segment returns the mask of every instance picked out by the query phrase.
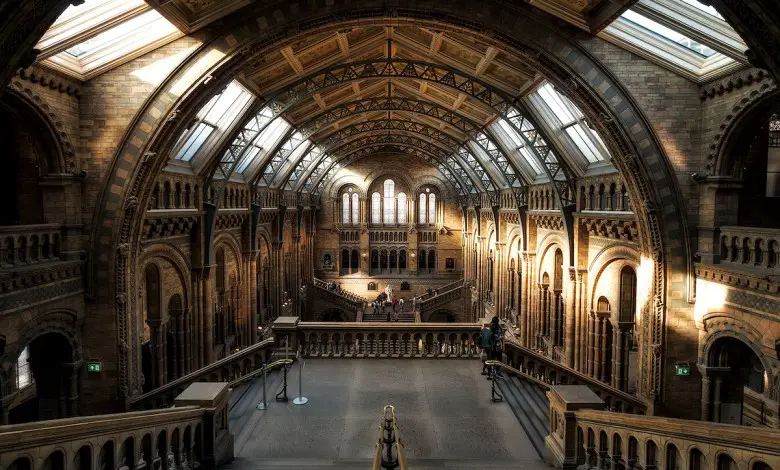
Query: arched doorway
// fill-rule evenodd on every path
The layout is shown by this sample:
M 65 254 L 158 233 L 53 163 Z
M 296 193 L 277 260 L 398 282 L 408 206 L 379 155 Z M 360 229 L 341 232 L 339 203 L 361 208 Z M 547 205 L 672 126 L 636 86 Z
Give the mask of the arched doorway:
M 51 332 L 36 337 L 20 351 L 15 367 L 16 385 L 19 390 L 34 390 L 33 396 L 9 411 L 9 423 L 13 424 L 69 417 L 78 414 L 79 377 L 79 369 L 75 364 L 76 352 L 68 338 L 61 333 Z
M 766 373 L 763 363 L 750 346 L 737 338 L 728 336 L 716 339 L 710 348 L 708 359 L 707 375 L 704 386 L 710 388 L 709 392 L 705 391 L 704 395 L 710 395 L 710 409 L 705 410 L 705 420 L 707 412 L 712 421 L 731 424 L 746 424 L 746 420 L 752 413 L 744 408 L 751 406 L 751 401 L 756 400 L 760 401 L 766 385 Z

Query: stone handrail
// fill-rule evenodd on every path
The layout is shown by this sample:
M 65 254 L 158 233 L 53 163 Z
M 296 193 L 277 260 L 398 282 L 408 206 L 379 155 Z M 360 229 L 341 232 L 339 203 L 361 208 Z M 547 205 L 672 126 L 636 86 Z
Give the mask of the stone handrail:
M 232 389 L 240 385 L 250 381 L 262 375 L 264 371 L 268 372 L 278 368 L 290 366 L 294 363 L 293 359 L 279 359 L 240 377 L 232 381 L 227 386 Z
M 328 293 L 336 296 L 341 297 L 347 300 L 351 303 L 356 305 L 360 305 L 362 309 L 369 300 L 356 294 L 342 289 L 341 292 L 332 291 L 327 289 L 327 282 L 313 277 L 313 285 L 318 288 Z
M 540 379 L 500 361 L 492 360 L 485 361 L 485 365 L 496 367 L 516 376 L 520 377 L 537 385 L 544 389 L 545 391 L 550 389 L 551 385 L 541 380 Z
M 720 230 L 720 240 L 719 247 L 721 264 L 738 265 L 775 274 L 780 274 L 780 229 L 776 229 L 752 227 L 722 226 Z
M 296 326 L 298 343 L 306 357 L 319 358 L 479 358 L 480 351 L 476 344 L 480 328 L 479 324 L 429 323 L 394 323 L 314 322 L 299 322 Z
M 400 470 L 408 470 L 405 454 L 404 445 L 401 439 L 394 407 L 391 405 L 386 405 L 383 410 L 383 415 L 380 421 L 379 432 L 379 436 L 375 446 L 374 459 L 371 466 L 372 470 L 380 470 L 386 468 L 397 468 Z
M 103 468 L 122 469 L 171 468 L 202 468 L 210 470 L 233 459 L 233 438 L 229 431 L 227 416 L 228 390 L 225 383 L 191 387 L 177 399 L 173 408 L 51 420 L 0 427 L 0 468 L 32 469 L 37 468 Z
M 577 450 L 577 461 L 594 462 L 598 460 L 617 462 L 635 460 L 635 468 L 649 468 L 655 463 L 668 462 L 670 443 L 677 449 L 676 468 L 680 468 L 693 459 L 700 459 L 695 468 L 733 468 L 756 469 L 756 462 L 764 462 L 772 468 L 780 468 L 780 431 L 717 423 L 649 416 L 631 415 L 605 411 L 585 409 L 571 413 L 578 432 L 566 433 L 566 444 Z M 599 442 L 602 432 L 608 437 L 604 443 Z M 578 445 L 575 439 L 581 431 L 582 442 Z M 725 465 L 732 458 L 737 465 Z M 647 444 L 651 441 L 656 445 L 655 449 Z M 699 453 L 692 453 L 695 448 Z
M 129 406 L 133 409 L 149 409 L 170 406 L 178 395 L 191 384 L 197 382 L 207 382 L 230 381 L 251 373 L 261 364 L 267 362 L 275 343 L 274 338 L 269 338 L 235 353 L 168 383 L 129 401 Z
M 777 429 L 780 422 L 778 419 L 780 408 L 777 402 L 766 397 L 762 394 L 754 391 L 748 387 L 743 387 L 743 424 L 751 426 L 764 426 Z
M 57 224 L 40 224 L 36 225 L 0 226 L 0 268 L 9 268 L 53 261 L 58 261 L 60 257 L 61 226 Z
M 551 358 L 538 353 L 519 344 L 515 338 L 508 335 L 505 339 L 505 352 L 510 365 L 530 375 L 550 384 L 586 385 L 605 402 L 607 408 L 628 413 L 646 413 L 647 404 L 634 395 L 629 394 L 555 361 Z
M 439 296 L 446 292 L 465 285 L 465 279 L 459 279 L 439 287 L 436 289 L 440 292 Z M 427 300 L 437 297 L 435 294 L 427 294 L 427 293 L 417 297 L 417 302 L 418 304 Z
M 445 304 L 462 297 L 464 288 L 461 284 L 448 290 L 422 300 L 416 303 L 415 310 L 420 312 L 422 317 L 423 313 L 432 311 L 432 310 L 440 307 Z

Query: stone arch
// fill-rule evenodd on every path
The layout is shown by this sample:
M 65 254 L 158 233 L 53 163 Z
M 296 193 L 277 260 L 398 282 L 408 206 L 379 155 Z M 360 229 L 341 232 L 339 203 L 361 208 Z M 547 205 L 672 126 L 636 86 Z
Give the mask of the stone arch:
M 56 143 L 55 147 L 57 152 L 57 168 L 49 170 L 53 173 L 60 172 L 71 172 L 75 171 L 75 163 L 74 158 L 75 152 L 69 136 L 64 130 L 64 126 L 56 114 L 46 102 L 46 100 L 33 90 L 31 87 L 23 85 L 20 81 L 14 80 L 11 87 L 7 87 L 6 92 L 16 97 L 27 105 L 38 117 L 44 125 L 44 129 L 52 138 Z
M 215 252 L 217 248 L 221 246 L 229 249 L 239 267 L 242 263 L 243 259 L 240 241 L 230 232 L 222 232 L 215 237 L 213 244 Z M 240 269 L 238 279 L 241 280 Z
M 538 265 L 536 271 L 540 274 L 544 263 L 548 253 L 554 253 L 554 249 L 556 246 L 561 249 L 563 256 L 563 264 L 564 268 L 569 267 L 569 257 L 568 242 L 558 233 L 550 232 L 537 243 L 537 261 Z
M 618 271 L 625 266 L 631 266 L 638 275 L 640 264 L 639 254 L 636 249 L 623 245 L 611 245 L 601 250 L 593 259 L 588 269 L 590 283 L 588 296 L 591 309 L 595 309 L 598 297 L 597 292 L 600 279 L 607 268 L 616 263 Z M 610 296 L 605 296 L 614 307 L 618 305 L 617 298 Z M 637 301 L 637 310 L 641 310 L 642 306 Z M 618 309 L 614 308 L 612 313 L 617 314 Z
M 395 187 L 396 192 L 403 191 L 410 195 L 413 185 L 412 183 L 404 173 L 407 171 L 400 167 L 394 166 L 387 166 L 370 172 L 364 177 L 365 194 L 370 194 L 376 191 L 382 194 L 382 185 L 386 179 L 393 179 L 396 183 Z M 399 187 L 398 181 L 402 183 L 403 187 Z
M 674 262 L 677 272 L 689 273 L 687 220 L 683 214 L 676 180 L 659 141 L 637 105 L 618 81 L 581 46 L 558 34 L 532 10 L 525 10 L 512 22 L 505 22 L 506 5 L 495 10 L 487 1 L 467 5 L 456 13 L 445 11 L 437 12 L 438 4 L 423 13 L 413 10 L 393 11 L 393 24 L 415 23 L 433 27 L 442 22 L 448 27 L 483 39 L 524 57 L 554 83 L 569 91 L 568 95 L 606 137 L 605 142 L 615 157 L 615 164 L 629 183 L 632 199 L 646 201 L 646 207 L 636 207 L 645 252 L 654 254 L 655 263 L 653 289 L 657 306 L 652 321 L 661 328 L 653 328 L 649 342 L 662 344 L 666 291 L 671 288 L 686 292 L 688 287 L 684 280 L 671 281 L 667 271 Z M 266 17 L 261 10 L 246 12 L 247 24 L 199 48 L 149 99 L 138 115 L 110 166 L 101 203 L 97 203 L 94 227 L 114 233 L 114 237 L 92 236 L 95 252 L 110 253 L 120 246 L 124 255 L 94 260 L 93 278 L 117 275 L 112 288 L 124 295 L 133 290 L 126 279 L 132 277 L 134 267 L 127 264 L 127 254 L 137 252 L 139 219 L 132 207 L 148 199 L 148 178 L 156 174 L 165 163 L 168 152 L 187 121 L 212 94 L 229 80 L 245 61 L 271 47 L 283 47 L 297 40 L 300 34 L 326 30 L 338 30 L 374 15 L 379 22 L 388 13 L 381 9 L 363 10 L 364 4 L 335 8 L 316 5 L 302 12 L 281 4 L 273 17 Z M 209 82 L 197 79 L 185 94 L 171 93 L 171 86 L 192 69 L 193 64 L 212 50 L 220 50 L 228 55 L 208 72 L 220 79 Z M 659 355 L 651 366 L 655 393 L 660 391 L 662 359 Z M 135 297 L 129 294 L 127 305 L 121 305 L 118 314 L 121 324 L 134 307 Z M 111 302 L 116 294 L 98 292 L 99 302 Z M 149 165 L 137 165 L 144 154 L 152 156 Z M 127 328 L 120 328 L 120 341 L 126 341 Z M 270 32 L 288 31 L 286 38 Z M 138 132 L 139 126 L 150 128 L 149 132 Z M 519 4 L 510 8 L 532 8 Z M 127 181 L 128 168 L 131 181 Z
M 179 248 L 172 244 L 168 243 L 156 243 L 153 245 L 144 247 L 141 257 L 139 261 L 140 271 L 142 272 L 147 263 L 151 262 L 155 259 L 163 259 L 170 263 L 175 269 L 182 287 L 182 292 L 184 299 L 184 308 L 192 304 L 192 300 L 190 291 L 191 281 L 191 273 L 190 264 L 187 258 Z
M 415 179 L 413 187 L 411 188 L 412 194 L 416 195 L 423 191 L 424 186 L 431 186 L 435 188 L 440 195 L 452 200 L 457 199 L 457 196 L 452 191 L 452 185 L 437 176 L 430 175 L 426 175 Z
M 768 373 L 777 368 L 776 360 L 773 360 L 771 356 L 765 352 L 762 346 L 763 341 L 761 333 L 753 326 L 735 317 L 728 312 L 722 310 L 705 314 L 702 319 L 705 331 L 705 336 L 699 340 L 699 364 L 706 365 L 712 351 L 712 347 L 718 339 L 729 337 L 738 339 L 751 349 L 761 361 L 764 369 Z
M 358 176 L 351 174 L 343 175 L 331 181 L 328 186 L 327 193 L 330 198 L 337 198 L 348 186 L 353 187 L 355 192 L 362 198 L 365 198 L 367 189 L 365 186 L 365 181 L 361 180 Z
M 745 128 L 751 125 L 753 120 L 769 113 L 771 114 L 771 109 L 780 107 L 780 91 L 774 81 L 768 81 L 752 92 L 735 105 L 722 121 L 719 127 L 721 131 L 714 136 L 714 142 L 708 147 L 711 151 L 707 156 L 707 168 L 712 175 L 727 176 L 740 176 L 732 174 L 733 170 L 738 166 L 739 161 L 735 161 L 730 153 L 734 151 L 740 134 L 745 131 Z

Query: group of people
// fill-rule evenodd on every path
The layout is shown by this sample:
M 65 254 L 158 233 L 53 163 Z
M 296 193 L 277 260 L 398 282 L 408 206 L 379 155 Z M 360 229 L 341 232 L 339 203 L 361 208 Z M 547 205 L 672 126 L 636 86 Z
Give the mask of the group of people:
M 503 375 L 494 367 L 489 366 L 486 362 L 491 360 L 502 361 L 504 331 L 497 316 L 494 316 L 491 320 L 490 324 L 485 324 L 480 332 L 479 343 L 479 347 L 483 349 L 484 357 L 481 375 L 487 375 L 489 379 L 496 377 L 500 378 Z
M 391 321 L 391 312 L 393 321 L 398 321 L 398 312 L 403 312 L 404 302 L 405 302 L 403 298 L 390 297 L 386 292 L 381 292 L 371 304 L 373 314 L 376 314 L 379 309 L 385 312 L 386 307 L 391 306 L 393 312 L 387 311 L 387 321 Z
M 335 281 L 331 281 L 327 283 L 327 290 L 330 291 L 336 292 L 337 294 L 341 294 L 342 290 L 342 285 L 341 283 L 337 284 Z

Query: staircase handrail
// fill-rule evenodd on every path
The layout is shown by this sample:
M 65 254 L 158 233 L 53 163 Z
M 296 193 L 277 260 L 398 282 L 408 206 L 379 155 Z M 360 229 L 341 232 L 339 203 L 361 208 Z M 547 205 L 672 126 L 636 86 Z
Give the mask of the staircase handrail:
M 232 389 L 257 377 L 262 376 L 264 370 L 265 371 L 269 372 L 281 366 L 290 366 L 294 363 L 294 359 L 279 359 L 255 370 L 239 378 L 229 382 L 228 387 Z
M 130 400 L 128 404 L 132 407 L 161 396 L 174 390 L 179 389 L 183 389 L 202 378 L 236 361 L 242 360 L 259 352 L 264 350 L 273 348 L 275 343 L 273 338 L 269 338 L 262 341 L 221 359 L 157 388 Z
M 500 368 L 507 372 L 523 378 L 541 387 L 546 390 L 550 390 L 551 386 L 550 384 L 530 375 L 503 362 L 495 360 L 484 361 L 486 365 Z
M 417 302 L 416 307 L 418 310 L 434 308 L 442 304 L 450 301 L 454 298 L 453 294 L 461 290 L 462 292 L 463 286 L 457 286 L 455 287 L 428 298 Z
M 439 296 L 445 293 L 455 289 L 459 287 L 463 287 L 465 284 L 465 279 L 459 279 L 457 280 L 436 288 L 440 291 Z M 432 294 L 428 295 L 427 293 L 420 296 L 418 303 L 422 303 L 438 296 Z
M 312 282 L 313 285 L 326 291 L 345 298 L 353 302 L 367 304 L 369 300 L 352 292 L 346 290 L 342 290 L 341 292 L 332 291 L 327 289 L 327 282 L 323 280 L 313 277 Z
M 385 405 L 383 408 L 383 413 L 380 419 L 379 432 L 379 436 L 375 448 L 374 458 L 372 464 L 372 470 L 393 469 L 408 470 L 405 454 L 404 446 L 401 440 L 397 420 L 395 413 L 395 408 L 391 405 Z M 395 460 L 393 457 L 392 449 L 395 449 Z M 386 451 L 386 456 L 382 453 Z
M 40 421 L 20 424 L 0 426 L 0 455 L 38 447 L 50 446 L 54 443 L 80 441 L 86 438 L 102 435 L 118 436 L 140 429 L 152 429 L 158 427 L 164 428 L 175 422 L 187 422 L 202 419 L 204 411 L 200 406 L 182 406 L 171 408 L 77 417 Z
M 513 348 L 527 356 L 549 368 L 558 370 L 572 377 L 582 384 L 586 385 L 596 392 L 617 397 L 624 402 L 636 407 L 641 413 L 645 413 L 647 409 L 647 404 L 637 397 L 628 393 L 611 386 L 578 371 L 553 360 L 553 359 L 538 353 L 535 351 L 521 345 L 514 336 L 508 335 L 505 339 L 504 343 L 506 348 Z

